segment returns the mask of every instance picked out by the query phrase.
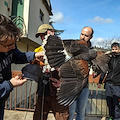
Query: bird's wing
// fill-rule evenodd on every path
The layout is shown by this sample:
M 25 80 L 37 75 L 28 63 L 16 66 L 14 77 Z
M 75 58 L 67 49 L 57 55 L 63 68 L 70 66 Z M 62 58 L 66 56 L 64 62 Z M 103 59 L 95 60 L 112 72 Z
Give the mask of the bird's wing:
M 108 67 L 108 64 L 111 58 L 110 55 L 110 53 L 106 53 L 101 51 L 97 51 L 97 57 L 95 59 L 91 60 L 92 64 L 92 68 L 95 73 L 96 73 L 95 77 L 96 77 L 102 72 L 106 73 L 108 69 L 109 65 Z
M 78 60 L 72 59 L 71 61 L 71 59 L 68 61 L 60 67 L 60 76 L 61 84 L 60 89 L 58 93 L 58 97 L 59 103 L 65 106 L 68 105 L 72 104 L 73 102 L 78 96 L 82 90 L 84 86 L 85 87 L 87 85 L 88 81 L 88 72 L 89 74 L 88 66 L 88 62 L 83 60 Z
M 86 42 L 82 40 L 78 40 L 68 39 L 67 40 L 63 40 L 63 45 L 67 52 L 73 55 L 74 56 L 75 56 L 83 52 L 87 52 L 89 49 Z
M 63 63 L 64 65 L 65 60 L 65 56 L 63 50 L 64 50 L 62 42 L 57 36 L 50 36 L 52 35 L 48 36 L 48 37 L 45 44 L 43 45 L 43 49 L 44 49 L 47 60 L 47 61 L 52 69 L 52 67 L 55 68 L 60 67 Z
M 51 36 L 51 35 L 46 38 L 48 39 L 43 40 L 43 46 L 42 44 L 43 49 L 45 52 L 45 53 L 47 60 L 47 64 L 48 62 L 51 68 L 53 67 L 54 68 L 60 67 L 63 64 L 73 56 L 75 56 L 79 54 L 85 52 L 86 54 L 88 50 L 89 50 L 85 41 L 75 40 L 72 39 L 62 40 L 58 37 L 56 36 Z M 69 59 L 67 58 L 69 55 Z

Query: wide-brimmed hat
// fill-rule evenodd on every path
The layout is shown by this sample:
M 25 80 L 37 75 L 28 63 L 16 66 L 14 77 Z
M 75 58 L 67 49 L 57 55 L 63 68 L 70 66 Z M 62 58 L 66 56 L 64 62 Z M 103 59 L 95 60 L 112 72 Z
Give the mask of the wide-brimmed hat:
M 53 28 L 51 25 L 47 24 L 42 24 L 38 29 L 37 33 L 36 33 L 35 37 L 38 38 L 40 33 L 45 33 L 46 31 L 50 29 L 51 31 Z
M 41 75 L 42 77 L 42 68 L 37 64 L 27 64 L 27 65 L 23 67 L 21 71 L 22 71 L 22 74 L 24 74 L 23 78 L 27 78 L 26 79 L 34 81 L 38 83 L 38 80 L 39 82 Z

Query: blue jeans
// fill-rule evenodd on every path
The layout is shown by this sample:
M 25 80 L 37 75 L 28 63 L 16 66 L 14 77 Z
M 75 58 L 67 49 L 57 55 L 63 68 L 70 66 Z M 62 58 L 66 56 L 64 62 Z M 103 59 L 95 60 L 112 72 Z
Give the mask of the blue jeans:
M 0 120 L 3 120 L 4 116 L 4 112 L 5 102 L 1 103 L 0 104 Z
M 85 108 L 87 104 L 89 92 L 89 88 L 84 88 L 81 93 L 78 97 L 73 103 L 73 105 L 72 103 L 69 107 L 69 120 L 73 120 L 74 118 L 74 117 L 76 111 L 76 119 L 74 120 L 84 120 L 85 116 Z

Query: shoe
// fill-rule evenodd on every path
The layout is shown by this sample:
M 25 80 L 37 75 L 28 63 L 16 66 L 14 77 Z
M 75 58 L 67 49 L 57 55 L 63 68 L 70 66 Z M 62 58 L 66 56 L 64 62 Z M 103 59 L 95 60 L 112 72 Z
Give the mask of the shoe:
M 111 116 L 109 119 L 110 120 L 114 120 Z

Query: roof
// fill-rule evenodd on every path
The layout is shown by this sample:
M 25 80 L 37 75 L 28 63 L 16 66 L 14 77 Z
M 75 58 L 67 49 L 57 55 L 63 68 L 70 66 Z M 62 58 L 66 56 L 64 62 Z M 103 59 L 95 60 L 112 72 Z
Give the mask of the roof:
M 51 5 L 50 0 L 49 0 L 49 4 L 47 0 L 42 0 L 44 5 L 45 5 L 46 8 L 49 13 L 49 15 L 53 15 L 52 10 L 52 9 Z

